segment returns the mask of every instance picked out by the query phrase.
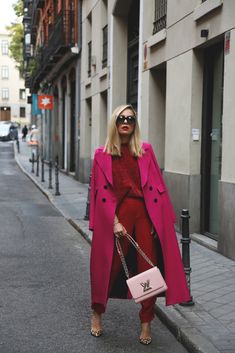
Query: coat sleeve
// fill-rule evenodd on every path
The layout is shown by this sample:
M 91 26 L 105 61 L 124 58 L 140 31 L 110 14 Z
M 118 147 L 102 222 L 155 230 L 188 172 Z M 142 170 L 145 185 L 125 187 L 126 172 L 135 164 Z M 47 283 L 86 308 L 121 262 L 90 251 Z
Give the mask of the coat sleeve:
M 149 144 L 150 154 L 151 154 L 151 158 L 156 168 L 160 179 L 162 184 L 167 192 L 168 204 L 169 204 L 170 212 L 172 216 L 172 219 L 173 223 L 176 223 L 176 216 L 170 199 L 165 183 L 163 178 L 162 175 L 161 171 L 158 164 L 151 144 Z
M 90 201 L 89 220 L 89 228 L 92 232 L 93 231 L 94 225 L 94 221 L 95 203 L 96 185 L 96 164 L 97 164 L 96 160 L 96 156 L 94 156 L 94 160 L 93 160 L 91 176 L 90 189 Z

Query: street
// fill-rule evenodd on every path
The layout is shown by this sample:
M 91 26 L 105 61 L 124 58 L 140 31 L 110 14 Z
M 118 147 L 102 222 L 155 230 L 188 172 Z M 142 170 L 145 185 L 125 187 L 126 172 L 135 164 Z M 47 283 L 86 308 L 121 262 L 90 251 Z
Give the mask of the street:
M 13 143 L 0 143 L 0 285 L 0 353 L 120 353 L 151 352 L 166 353 L 182 353 L 186 351 L 175 338 L 163 325 L 159 320 L 155 319 L 152 325 L 152 344 L 146 348 L 138 343 L 139 328 L 138 312 L 139 308 L 133 301 L 110 300 L 103 322 L 104 334 L 101 338 L 95 338 L 90 335 L 90 296 L 89 273 L 89 254 L 90 246 L 87 242 L 65 219 L 40 191 L 21 171 L 14 160 Z

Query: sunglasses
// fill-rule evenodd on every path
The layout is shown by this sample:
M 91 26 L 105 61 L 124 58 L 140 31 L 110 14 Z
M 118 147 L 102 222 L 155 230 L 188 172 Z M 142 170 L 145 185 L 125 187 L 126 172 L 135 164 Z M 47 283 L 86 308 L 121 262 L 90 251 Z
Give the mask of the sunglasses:
M 129 116 L 119 115 L 116 120 L 116 124 L 125 124 L 125 123 L 129 125 L 132 125 L 136 123 L 136 117 L 134 116 Z

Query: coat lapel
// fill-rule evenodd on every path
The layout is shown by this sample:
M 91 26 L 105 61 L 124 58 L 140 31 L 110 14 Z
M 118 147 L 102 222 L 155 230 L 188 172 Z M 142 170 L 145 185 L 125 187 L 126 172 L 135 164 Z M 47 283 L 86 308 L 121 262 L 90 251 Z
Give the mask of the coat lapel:
M 144 187 L 147 181 L 148 177 L 149 168 L 150 160 L 150 152 L 149 154 L 148 149 L 143 146 L 145 153 L 141 156 L 143 157 L 138 158 L 139 169 L 140 171 L 141 180 L 141 184 L 142 188 Z
M 96 159 L 100 167 L 106 178 L 111 185 L 113 185 L 112 170 L 112 159 L 111 155 L 108 154 L 102 151 L 96 155 Z

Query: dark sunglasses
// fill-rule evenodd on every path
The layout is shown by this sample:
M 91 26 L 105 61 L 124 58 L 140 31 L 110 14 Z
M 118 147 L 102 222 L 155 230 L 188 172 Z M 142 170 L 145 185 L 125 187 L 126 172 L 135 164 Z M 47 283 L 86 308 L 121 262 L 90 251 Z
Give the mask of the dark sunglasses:
M 132 125 L 136 123 L 136 117 L 134 116 L 129 116 L 119 115 L 116 120 L 116 124 L 123 124 L 127 123 L 128 125 Z

